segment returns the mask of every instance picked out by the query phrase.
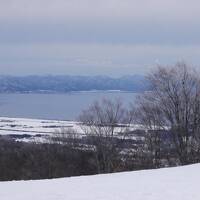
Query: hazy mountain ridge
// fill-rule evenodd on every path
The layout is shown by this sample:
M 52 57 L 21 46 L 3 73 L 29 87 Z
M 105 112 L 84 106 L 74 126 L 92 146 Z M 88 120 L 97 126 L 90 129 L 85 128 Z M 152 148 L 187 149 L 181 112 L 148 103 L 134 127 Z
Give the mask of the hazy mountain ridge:
M 61 76 L 63 75 L 54 76 L 50 75 L 46 76 L 38 76 L 34 75 L 32 76 L 25 76 L 21 77 L 13 76 L 0 76 L 0 93 L 16 93 L 14 92 L 23 93 L 28 93 L 26 92 L 35 93 L 43 93 L 47 92 L 58 93 L 62 93 L 76 91 L 80 91 L 103 90 L 115 90 L 128 91 L 139 92 L 143 91 L 147 89 L 147 82 L 144 77 L 145 76 L 139 75 L 135 75 L 125 76 L 118 78 L 113 78 L 106 76 L 67 76 L 69 75 Z

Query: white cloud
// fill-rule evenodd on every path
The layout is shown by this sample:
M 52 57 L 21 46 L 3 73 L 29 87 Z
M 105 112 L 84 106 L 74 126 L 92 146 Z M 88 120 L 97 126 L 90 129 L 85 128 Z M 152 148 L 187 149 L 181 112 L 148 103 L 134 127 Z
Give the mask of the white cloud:
M 179 60 L 184 60 L 190 63 L 198 66 L 200 62 L 200 46 L 179 46 L 147 45 L 126 45 L 94 44 L 40 44 L 36 45 L 30 44 L 32 45 L 5 45 L 0 47 L 0 73 L 5 74 L 9 73 L 16 74 L 38 74 L 36 73 L 45 74 L 88 74 L 92 75 L 97 74 L 105 74 L 117 76 L 128 74 L 141 73 L 147 72 L 152 67 L 156 66 L 157 63 L 164 64 L 168 64 L 173 63 Z
M 139 73 L 146 72 L 150 66 L 154 66 L 158 60 L 162 64 L 175 62 L 180 59 L 184 59 L 189 62 L 196 64 L 200 63 L 200 20 L 200 2 L 196 0 L 0 0 L 0 24 L 1 28 L 0 35 L 0 73 L 28 74 L 35 73 L 61 73 L 82 74 L 86 73 L 97 74 L 108 74 Z
M 46 21 L 51 20 L 65 20 L 69 21 L 78 20 L 119 20 L 131 20 L 135 21 L 146 20 L 153 19 L 151 20 L 177 21 L 185 21 L 185 23 L 193 21 L 197 21 L 200 16 L 200 2 L 196 0 L 139 0 L 141 1 L 135 0 L 28 0 L 1 0 L 0 5 L 0 19 L 3 20 L 34 20 L 38 21 L 42 20 Z

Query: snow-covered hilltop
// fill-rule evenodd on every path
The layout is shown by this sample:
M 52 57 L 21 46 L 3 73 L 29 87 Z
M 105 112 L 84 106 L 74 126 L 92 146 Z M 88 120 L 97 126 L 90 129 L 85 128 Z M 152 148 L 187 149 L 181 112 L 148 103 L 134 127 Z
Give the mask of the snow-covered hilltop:
M 0 200 L 31 200 L 35 199 L 40 200 L 199 200 L 200 198 L 199 186 L 200 174 L 200 164 L 196 164 L 194 165 L 180 167 L 141 171 L 120 173 L 112 174 L 80 177 L 46 180 L 34 181 L 0 182 Z

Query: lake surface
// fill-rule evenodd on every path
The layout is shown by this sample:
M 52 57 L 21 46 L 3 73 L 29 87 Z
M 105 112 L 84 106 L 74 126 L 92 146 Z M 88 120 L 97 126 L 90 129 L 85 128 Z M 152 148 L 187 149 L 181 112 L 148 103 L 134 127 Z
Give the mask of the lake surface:
M 73 93 L 61 94 L 0 94 L 0 116 L 5 117 L 12 117 L 29 118 L 46 119 L 69 120 L 75 120 L 83 109 L 87 108 L 90 104 L 96 100 L 99 100 L 103 98 L 114 99 L 119 98 L 123 101 L 125 106 L 129 106 L 129 103 L 133 102 L 136 95 L 136 93 L 124 92 L 71 92 Z

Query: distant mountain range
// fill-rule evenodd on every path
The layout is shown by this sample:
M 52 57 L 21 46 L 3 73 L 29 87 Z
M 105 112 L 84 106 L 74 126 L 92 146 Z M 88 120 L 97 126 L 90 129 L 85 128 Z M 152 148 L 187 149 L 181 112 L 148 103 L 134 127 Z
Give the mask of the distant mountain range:
M 0 76 L 0 93 L 63 93 L 75 91 L 81 91 L 104 90 L 119 90 L 124 91 L 141 92 L 148 89 L 147 82 L 144 77 L 145 76 L 139 75 L 125 76 L 118 78 L 113 78 L 106 76 L 54 76 L 50 75 L 48 76 L 22 76 L 24 77 L 16 76 Z

